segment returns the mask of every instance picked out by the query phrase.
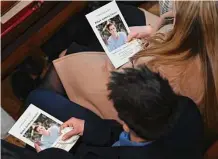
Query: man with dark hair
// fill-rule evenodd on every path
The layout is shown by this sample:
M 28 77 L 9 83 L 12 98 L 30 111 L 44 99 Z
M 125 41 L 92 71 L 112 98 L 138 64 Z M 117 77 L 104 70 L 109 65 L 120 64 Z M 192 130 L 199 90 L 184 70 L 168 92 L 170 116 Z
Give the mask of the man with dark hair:
M 111 36 L 108 38 L 107 42 L 108 50 L 111 51 L 112 51 L 118 48 L 123 45 L 127 42 L 127 34 L 124 32 L 118 32 L 114 22 L 112 23 L 113 22 L 108 22 L 106 25 L 106 27 Z
M 69 153 L 62 150 L 53 148 L 42 151 L 38 150 L 37 157 L 42 159 L 52 157 L 56 158 L 60 157 L 68 159 L 73 158 L 95 159 L 99 158 L 104 159 L 163 159 L 189 159 L 197 159 L 201 157 L 201 140 L 203 137 L 203 126 L 200 113 L 193 101 L 188 98 L 176 95 L 169 85 L 168 81 L 161 78 L 159 74 L 153 73 L 145 66 L 137 68 L 130 68 L 126 69 L 122 72 L 112 72 L 111 80 L 108 85 L 109 97 L 112 101 L 121 121 L 120 123 L 112 120 L 103 120 L 91 112 L 69 101 L 58 95 L 48 91 L 37 90 L 30 95 L 27 104 L 32 103 L 54 116 L 66 122 L 61 127 L 62 130 L 66 127 L 74 127 L 74 129 L 63 136 L 64 141 L 74 135 L 81 135 L 81 139 L 72 150 L 73 152 Z
M 106 29 L 109 31 L 110 30 L 110 26 L 115 25 L 113 21 L 113 24 L 112 22 L 108 22 L 106 25 Z
M 116 72 L 112 73 L 111 81 L 108 86 L 108 89 L 111 90 L 109 97 L 113 102 L 114 106 L 118 113 L 119 118 L 125 123 L 125 127 L 128 127 L 133 134 L 130 133 L 130 136 L 136 134 L 142 138 L 146 140 L 155 140 L 165 135 L 170 131 L 171 131 L 172 127 L 177 120 L 177 112 L 172 110 L 176 109 L 178 100 L 177 97 L 171 88 L 167 80 L 162 79 L 157 73 L 153 73 L 144 66 L 137 69 L 126 69 L 124 73 L 118 73 Z
M 35 147 L 36 145 L 38 149 L 43 150 L 47 148 L 50 148 L 54 143 L 60 135 L 59 134 L 59 127 L 56 125 L 54 125 L 50 126 L 47 130 L 44 126 L 38 125 L 36 125 L 33 130 L 37 133 L 41 135 L 41 136 L 40 140 L 35 143 Z

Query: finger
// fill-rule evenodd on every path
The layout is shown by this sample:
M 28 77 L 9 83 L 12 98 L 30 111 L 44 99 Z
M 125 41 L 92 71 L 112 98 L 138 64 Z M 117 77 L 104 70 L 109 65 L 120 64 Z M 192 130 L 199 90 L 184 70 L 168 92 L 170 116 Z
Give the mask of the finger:
M 71 118 L 61 125 L 60 130 L 60 134 L 62 130 L 67 127 L 74 127 L 74 122 L 75 118 L 73 117 Z
M 35 143 L 34 146 L 37 152 L 39 153 L 41 150 L 40 146 L 39 145 Z
M 130 42 L 132 39 L 137 37 L 138 35 L 138 33 L 130 33 L 127 38 L 127 42 Z
M 62 138 L 63 142 L 64 141 L 72 137 L 73 136 L 78 134 L 78 130 L 77 132 L 76 129 L 74 129 L 64 135 Z
M 61 132 L 61 131 L 67 127 L 74 127 L 72 121 L 71 123 L 67 123 L 62 125 L 60 128 L 60 134 Z
M 64 130 L 63 129 L 70 126 L 71 121 L 70 120 L 72 119 L 70 119 L 68 120 L 61 125 L 60 130 Z
M 130 27 L 129 30 L 130 28 L 130 33 L 134 32 L 134 28 Z
M 60 133 L 61 131 L 62 130 L 67 127 L 68 127 L 68 124 L 66 122 L 62 124 L 60 128 Z
M 127 42 L 129 42 L 135 37 L 131 34 L 129 34 L 127 38 Z
M 127 38 L 127 42 L 131 41 L 135 35 L 137 33 L 130 33 Z

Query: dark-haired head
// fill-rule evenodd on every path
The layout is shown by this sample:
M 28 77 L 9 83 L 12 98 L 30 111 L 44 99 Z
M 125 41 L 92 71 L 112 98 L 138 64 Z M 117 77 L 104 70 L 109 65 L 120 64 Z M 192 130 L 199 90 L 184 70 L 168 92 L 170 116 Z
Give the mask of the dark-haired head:
M 159 74 L 151 72 L 146 66 L 141 66 L 137 68 L 128 68 L 121 72 L 112 72 L 111 79 L 108 85 L 108 90 L 110 90 L 109 99 L 113 101 L 115 109 L 117 110 L 119 118 L 128 126 L 130 130 L 134 132 L 138 137 L 148 140 L 155 140 L 159 138 L 164 135 L 171 130 L 173 118 L 174 109 L 177 104 L 177 97 L 171 88 L 167 80 L 162 79 Z
M 39 134 L 44 135 L 48 135 L 48 132 L 45 127 L 40 125 L 37 125 L 32 129 Z
M 110 30 L 111 25 L 112 26 L 115 26 L 115 23 L 113 22 L 109 22 L 106 24 L 106 28 L 109 32 Z

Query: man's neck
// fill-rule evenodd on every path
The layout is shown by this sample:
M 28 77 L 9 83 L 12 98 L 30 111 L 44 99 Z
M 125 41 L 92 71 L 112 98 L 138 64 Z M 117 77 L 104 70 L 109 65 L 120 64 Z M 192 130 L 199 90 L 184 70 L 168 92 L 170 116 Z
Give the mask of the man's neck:
M 116 33 L 113 35 L 112 36 L 114 39 L 118 38 L 118 33 Z
M 46 131 L 45 136 L 50 136 L 50 132 L 48 131 Z

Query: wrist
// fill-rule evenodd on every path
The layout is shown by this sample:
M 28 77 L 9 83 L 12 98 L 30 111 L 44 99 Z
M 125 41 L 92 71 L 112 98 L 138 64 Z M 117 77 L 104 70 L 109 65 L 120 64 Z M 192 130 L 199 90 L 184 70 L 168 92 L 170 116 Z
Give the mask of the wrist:
M 148 25 L 146 27 L 145 25 L 144 31 L 144 35 L 142 36 L 147 37 L 149 37 L 152 33 L 153 35 L 154 29 L 152 26 Z

